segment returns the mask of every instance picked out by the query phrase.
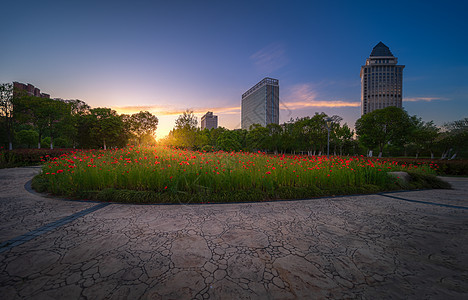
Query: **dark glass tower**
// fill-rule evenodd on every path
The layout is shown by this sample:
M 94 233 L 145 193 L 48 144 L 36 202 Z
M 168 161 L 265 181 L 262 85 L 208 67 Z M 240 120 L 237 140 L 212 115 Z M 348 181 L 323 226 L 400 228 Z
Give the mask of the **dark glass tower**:
M 249 129 L 252 124 L 259 124 L 265 127 L 269 123 L 279 124 L 279 80 L 266 77 L 242 95 L 241 112 L 241 129 Z

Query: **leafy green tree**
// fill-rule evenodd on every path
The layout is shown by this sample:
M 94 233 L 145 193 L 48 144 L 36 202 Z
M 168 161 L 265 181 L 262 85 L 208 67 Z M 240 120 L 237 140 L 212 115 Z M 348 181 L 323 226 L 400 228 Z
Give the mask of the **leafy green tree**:
M 73 100 L 65 100 L 65 102 L 69 104 L 70 112 L 69 117 L 61 129 L 63 136 L 67 138 L 71 143 L 74 149 L 79 142 L 80 138 L 80 133 L 83 133 L 83 131 L 80 131 L 80 126 L 84 121 L 85 116 L 90 115 L 90 106 L 83 101 L 77 99 Z M 89 139 L 89 131 L 87 137 Z
M 343 156 L 343 148 L 347 145 L 351 144 L 352 140 L 353 135 L 354 137 L 354 132 L 350 129 L 346 123 L 342 126 L 339 125 L 339 122 L 333 131 L 333 139 L 335 146 L 337 146 L 339 150 L 339 154 Z
M 418 157 L 421 150 L 426 150 L 430 152 L 432 160 L 434 157 L 434 153 L 433 151 L 436 140 L 438 138 L 440 129 L 434 125 L 433 121 L 425 122 L 413 115 L 412 119 L 413 123 L 411 135 L 411 138 L 417 147 L 416 152 L 416 157 Z
M 468 154 L 468 117 L 460 120 L 455 121 L 444 124 L 445 131 L 443 135 L 443 140 L 441 141 L 445 146 L 445 150 L 442 158 L 448 157 L 455 158 L 457 155 L 464 156 Z
M 217 150 L 219 149 L 217 141 L 223 132 L 228 131 L 226 128 L 222 127 L 218 127 L 218 128 L 209 130 L 209 145 L 213 146 L 211 147 Z
M 60 100 L 28 96 L 23 96 L 14 100 L 16 117 L 20 122 L 31 123 L 38 133 L 38 148 L 41 148 L 41 143 L 43 136 L 48 132 L 50 136 L 50 147 L 53 148 L 53 139 L 55 135 L 57 135 L 64 121 L 70 113 L 70 109 L 68 104 Z
M 40 149 L 43 136 L 47 128 L 48 121 L 44 113 L 45 109 L 44 99 L 23 94 L 19 97 L 14 99 L 15 113 L 15 118 L 17 122 L 22 123 L 28 123 L 32 125 L 38 133 L 37 146 Z
M 271 123 L 266 126 L 267 132 L 268 130 L 267 148 L 271 151 L 273 151 L 276 155 L 281 147 L 281 143 L 282 141 L 281 136 L 282 138 L 283 129 L 280 125 L 272 123 Z
M 175 126 L 174 130 L 172 131 L 172 135 L 176 145 L 181 147 L 193 149 L 197 146 L 197 137 L 198 133 L 197 126 L 198 122 L 196 117 L 193 113 L 193 111 L 187 110 L 176 119 Z
M 240 141 L 240 135 L 235 131 L 226 130 L 219 135 L 217 142 L 218 147 L 222 150 L 225 151 L 239 151 L 242 149 L 242 145 Z
M 132 115 L 128 118 L 123 119 L 129 123 L 129 129 L 131 134 L 136 137 L 138 144 L 141 144 L 143 139 L 146 138 L 148 141 L 148 137 L 153 136 L 157 128 L 158 122 L 158 118 L 147 111 L 140 111 L 140 112 Z
M 247 144 L 249 148 L 249 150 L 253 151 L 258 150 L 263 150 L 261 151 L 267 150 L 268 147 L 269 133 L 268 129 L 264 127 L 259 124 L 255 124 L 251 125 L 247 134 Z
M 293 138 L 299 141 L 297 150 L 306 151 L 310 154 L 316 155 L 316 150 L 323 154 L 324 149 L 327 144 L 327 134 L 325 118 L 328 116 L 322 112 L 321 114 L 317 113 L 312 117 L 305 117 L 297 120 L 294 124 Z
M 37 142 L 38 138 L 38 133 L 34 130 L 22 130 L 16 133 L 16 139 L 18 144 L 22 147 L 30 148 Z
M 362 116 L 361 118 L 356 121 L 355 128 L 360 141 L 363 145 L 371 149 L 377 147 L 379 151 L 379 157 L 381 157 L 384 148 L 388 143 L 401 144 L 406 141 L 411 130 L 411 126 L 412 124 L 408 115 L 403 109 L 391 106 L 383 109 L 375 110 Z
M 203 149 L 206 151 L 210 151 L 214 148 L 213 147 L 211 143 L 211 136 L 210 131 L 212 130 L 205 128 L 205 129 L 198 131 L 197 144 L 197 145 L 199 149 Z
M 11 150 L 13 149 L 13 127 L 14 123 L 13 104 L 13 85 L 10 83 L 0 84 L 0 124 L 2 128 L 5 133 L 8 144 L 8 149 Z
M 122 120 L 118 114 L 113 110 L 109 108 L 96 108 L 90 110 L 90 117 L 91 121 L 90 132 L 90 137 L 100 142 L 98 143 L 103 146 L 104 150 L 106 150 L 108 145 L 117 146 L 124 146 L 121 144 L 125 144 L 126 140 L 124 137 L 122 140 L 122 136 L 125 136 L 124 125 Z
M 54 141 L 55 137 L 61 134 L 62 130 L 70 123 L 70 116 L 71 118 L 70 109 L 70 105 L 64 101 L 48 99 L 49 100 L 44 102 L 48 106 L 46 110 L 48 119 L 48 129 L 51 139 L 50 148 L 53 149 Z
M 297 147 L 298 140 L 294 138 L 295 126 L 294 119 L 291 118 L 289 121 L 280 125 L 282 127 L 281 144 L 281 152 L 283 153 L 290 152 L 294 151 Z

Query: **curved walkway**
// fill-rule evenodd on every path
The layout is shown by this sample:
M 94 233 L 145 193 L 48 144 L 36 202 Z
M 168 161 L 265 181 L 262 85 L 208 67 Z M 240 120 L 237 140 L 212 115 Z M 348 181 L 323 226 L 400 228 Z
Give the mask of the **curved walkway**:
M 454 190 L 431 190 L 279 202 L 212 205 L 126 205 L 58 200 L 28 192 L 24 186 L 40 169 L 34 168 L 0 169 L 0 293 L 3 299 L 37 298 L 71 299 L 136 298 L 151 299 L 230 299 L 361 298 L 375 299 L 402 298 L 459 299 L 468 297 L 468 178 L 444 178 L 454 186 Z

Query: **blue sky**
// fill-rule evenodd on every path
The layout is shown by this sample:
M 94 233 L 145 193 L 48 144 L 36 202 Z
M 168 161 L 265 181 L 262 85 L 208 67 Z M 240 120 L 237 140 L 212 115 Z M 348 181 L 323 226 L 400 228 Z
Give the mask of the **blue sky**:
M 321 112 L 340 115 L 352 127 L 360 115 L 360 68 L 376 44 L 382 40 L 404 66 L 403 105 L 410 115 L 418 115 L 426 121 L 434 120 L 438 125 L 468 116 L 468 46 L 466 14 L 468 6 L 465 1 L 176 1 L 12 1 L 2 4 L 2 17 L 0 21 L 0 82 L 16 81 L 33 84 L 52 96 L 67 99 L 81 99 L 93 107 L 111 107 L 121 113 L 133 113 L 144 109 L 152 112 L 161 120 L 157 135 L 162 138 L 173 127 L 175 118 L 185 109 L 193 109 L 199 117 L 209 109 L 219 116 L 219 125 L 232 129 L 240 127 L 240 103 L 242 93 L 266 76 L 279 79 L 281 105 L 280 122 Z

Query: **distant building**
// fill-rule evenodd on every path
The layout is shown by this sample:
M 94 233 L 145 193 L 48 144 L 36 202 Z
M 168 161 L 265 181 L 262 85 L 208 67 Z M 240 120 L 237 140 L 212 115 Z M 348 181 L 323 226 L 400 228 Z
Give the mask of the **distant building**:
M 201 117 L 201 128 L 202 130 L 206 128 L 207 129 L 216 129 L 218 126 L 218 116 L 212 114 L 214 113 L 208 111 L 205 115 Z
M 13 82 L 13 96 L 15 97 L 21 94 L 24 94 L 37 97 L 46 98 L 50 98 L 50 94 L 41 93 L 39 88 L 36 88 L 34 85 L 30 84 L 25 84 L 17 82 Z
M 258 124 L 265 126 L 270 123 L 279 124 L 279 80 L 266 77 L 242 95 L 241 112 L 241 129 L 249 129 L 251 125 Z
M 390 106 L 394 106 L 402 108 L 402 82 L 404 65 L 397 65 L 398 60 L 392 53 L 388 47 L 380 41 L 373 49 L 369 58 L 366 59 L 366 64 L 361 67 L 360 78 L 361 76 L 361 115 Z

